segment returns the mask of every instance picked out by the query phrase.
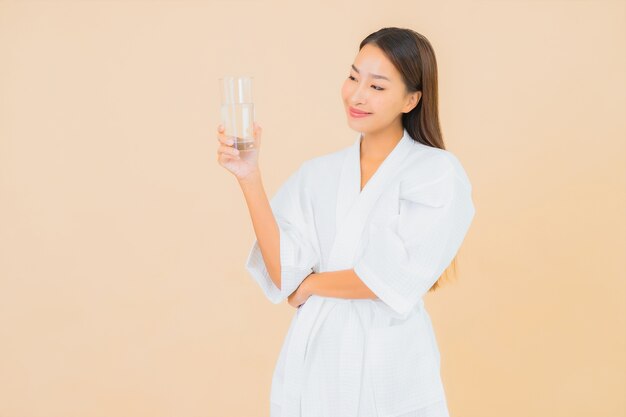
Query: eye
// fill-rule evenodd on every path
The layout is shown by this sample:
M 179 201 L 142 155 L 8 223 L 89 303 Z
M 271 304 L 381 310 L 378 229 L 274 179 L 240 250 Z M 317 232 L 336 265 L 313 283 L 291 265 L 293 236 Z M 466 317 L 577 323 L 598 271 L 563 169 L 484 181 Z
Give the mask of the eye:
M 385 89 L 374 85 L 371 86 L 373 87 L 378 91 L 382 91 Z M 348 78 L 352 80 L 357 80 L 352 76 L 350 75 Z

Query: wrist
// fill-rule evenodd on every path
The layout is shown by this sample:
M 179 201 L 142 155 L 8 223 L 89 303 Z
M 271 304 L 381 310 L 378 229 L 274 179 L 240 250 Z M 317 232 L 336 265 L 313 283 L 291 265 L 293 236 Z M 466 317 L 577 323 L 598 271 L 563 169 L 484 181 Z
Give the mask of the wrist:
M 320 275 L 316 273 L 311 273 L 313 274 L 308 275 L 302 283 L 302 289 L 304 293 L 307 297 L 313 295 L 314 295 L 314 285 L 318 275 Z
M 262 182 L 260 170 L 256 170 L 241 178 L 237 178 L 238 183 L 239 181 L 240 186 L 244 187 L 253 184 L 257 184 L 261 182 Z

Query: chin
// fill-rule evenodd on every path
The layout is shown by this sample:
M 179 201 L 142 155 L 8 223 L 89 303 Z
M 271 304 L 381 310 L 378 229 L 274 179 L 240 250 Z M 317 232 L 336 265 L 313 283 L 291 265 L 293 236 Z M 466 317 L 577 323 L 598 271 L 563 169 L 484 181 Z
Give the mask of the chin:
M 361 132 L 362 132 L 364 128 L 371 125 L 371 121 L 363 119 L 359 120 L 360 119 L 354 119 L 350 116 L 348 115 L 347 121 L 349 126 L 355 130 Z
M 347 125 L 353 130 L 358 132 L 362 132 L 363 130 L 364 125 L 363 125 L 359 123 L 354 123 L 354 121 L 349 118 L 348 117 Z

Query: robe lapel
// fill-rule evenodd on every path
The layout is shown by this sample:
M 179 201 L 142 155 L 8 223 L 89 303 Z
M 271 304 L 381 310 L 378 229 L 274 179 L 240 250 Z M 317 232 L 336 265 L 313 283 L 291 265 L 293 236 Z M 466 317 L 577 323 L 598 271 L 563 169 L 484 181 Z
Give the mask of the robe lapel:
M 361 174 L 360 169 L 360 134 L 348 151 L 340 174 L 336 212 L 336 235 L 327 270 L 334 270 L 351 268 L 354 253 L 369 215 L 376 202 L 385 190 L 392 193 L 389 203 L 396 205 L 398 188 L 389 186 L 400 170 L 402 164 L 413 145 L 413 140 L 404 129 L 404 136 L 379 167 L 360 193 Z M 302 409 L 302 391 L 305 385 L 307 374 L 307 352 L 309 345 L 314 344 L 317 332 L 336 303 L 330 302 L 328 298 L 312 295 L 298 310 L 295 324 L 287 352 L 285 362 L 282 411 L 284 416 L 295 417 L 306 417 L 312 414 Z M 342 366 L 339 375 L 341 390 L 341 402 L 339 412 L 342 417 L 357 417 L 361 386 L 354 381 L 361 381 L 363 350 L 355 353 L 351 344 L 360 337 L 356 313 L 349 318 L 354 322 L 354 326 L 349 326 L 344 339 L 346 345 L 339 346 Z
M 360 151 L 361 133 L 359 133 L 356 139 L 350 147 L 346 151 L 347 153 L 344 160 L 340 174 L 338 189 L 336 208 L 336 232 L 341 228 L 343 221 L 346 217 L 348 212 L 356 200 L 359 196 L 360 182 Z
M 339 181 L 336 211 L 336 235 L 329 259 L 328 270 L 335 270 L 351 268 L 354 254 L 370 213 L 383 192 L 393 193 L 395 188 L 390 186 L 392 181 L 398 174 L 406 158 L 415 142 L 409 135 L 406 129 L 404 129 L 403 137 L 381 164 L 360 192 L 361 175 L 360 160 L 360 145 L 362 137 L 360 133 L 355 141 L 348 149 L 342 168 Z

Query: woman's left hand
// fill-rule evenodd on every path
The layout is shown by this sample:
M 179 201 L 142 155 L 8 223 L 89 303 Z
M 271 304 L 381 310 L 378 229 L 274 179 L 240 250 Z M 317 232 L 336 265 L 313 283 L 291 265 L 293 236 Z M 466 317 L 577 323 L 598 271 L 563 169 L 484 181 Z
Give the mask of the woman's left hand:
M 299 286 L 293 293 L 288 296 L 288 303 L 295 308 L 298 308 L 307 301 L 307 300 L 312 294 L 308 291 L 308 287 L 306 284 L 307 280 L 312 274 L 306 277 Z

